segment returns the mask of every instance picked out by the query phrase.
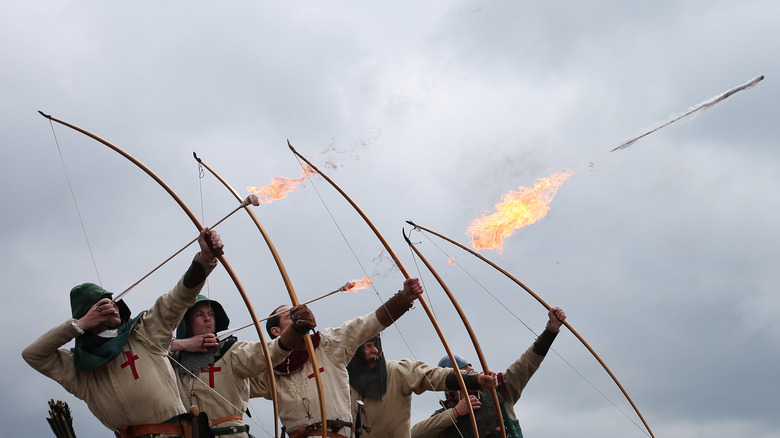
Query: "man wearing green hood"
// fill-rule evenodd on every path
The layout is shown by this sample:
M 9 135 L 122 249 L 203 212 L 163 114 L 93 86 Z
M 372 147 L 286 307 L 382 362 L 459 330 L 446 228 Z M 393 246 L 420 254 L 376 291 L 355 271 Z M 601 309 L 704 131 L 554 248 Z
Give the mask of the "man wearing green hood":
M 24 349 L 21 356 L 35 369 L 59 383 L 69 392 L 86 402 L 91 412 L 118 437 L 153 436 L 181 436 L 184 432 L 179 420 L 186 409 L 180 398 L 175 375 L 167 356 L 174 329 L 188 308 L 193 304 L 207 277 L 217 264 L 216 255 L 221 255 L 223 245 L 217 233 L 204 228 L 198 239 L 201 251 L 197 254 L 189 268 L 172 290 L 158 298 L 150 309 L 131 319 L 129 310 L 123 301 L 112 302 L 111 294 L 95 284 L 87 283 L 74 287 L 70 294 L 72 317 L 50 330 Z M 75 347 L 70 350 L 59 348 L 75 338 Z
M 195 303 L 186 313 L 178 327 L 176 337 L 171 344 L 173 367 L 177 370 L 179 387 L 182 399 L 186 406 L 196 406 L 203 412 L 207 412 L 214 437 L 249 438 L 249 426 L 243 422 L 243 414 L 247 408 L 250 396 L 250 378 L 269 373 L 262 343 L 239 340 L 233 335 L 220 339 L 215 335 L 229 327 L 229 318 L 219 302 L 199 294 Z M 273 366 L 280 364 L 289 355 L 291 350 L 305 350 L 304 333 L 317 327 L 314 316 L 306 306 L 298 306 L 293 311 L 297 327 L 290 325 L 277 339 L 267 344 Z

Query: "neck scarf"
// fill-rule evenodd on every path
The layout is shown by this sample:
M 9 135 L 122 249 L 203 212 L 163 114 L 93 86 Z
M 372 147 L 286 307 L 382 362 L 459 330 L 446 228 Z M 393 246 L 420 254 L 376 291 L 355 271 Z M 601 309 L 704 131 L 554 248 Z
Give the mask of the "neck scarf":
M 77 337 L 75 343 L 75 348 L 71 349 L 73 355 L 75 367 L 77 371 L 91 371 L 108 363 L 118 356 L 122 352 L 133 327 L 144 312 L 129 321 L 125 321 L 116 329 L 117 333 L 116 337 L 107 338 L 92 334 L 85 334 Z
M 283 362 L 275 367 L 274 368 L 274 372 L 279 375 L 289 375 L 299 370 L 303 365 L 309 361 L 309 355 L 307 350 L 293 350 Z M 311 339 L 315 349 L 318 347 L 320 340 L 320 332 L 311 335 Z

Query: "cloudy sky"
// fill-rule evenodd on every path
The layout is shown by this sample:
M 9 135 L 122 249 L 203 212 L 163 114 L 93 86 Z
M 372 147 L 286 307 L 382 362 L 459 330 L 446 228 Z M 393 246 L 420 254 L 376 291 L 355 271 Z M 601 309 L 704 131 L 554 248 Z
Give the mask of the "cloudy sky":
M 0 15 L 3 173 L 5 242 L 3 328 L 2 422 L 9 436 L 52 436 L 45 420 L 49 398 L 70 403 L 79 438 L 111 436 L 81 402 L 24 363 L 19 352 L 39 335 L 69 317 L 68 290 L 79 282 L 95 282 L 114 292 L 125 289 L 195 236 L 195 227 L 167 193 L 131 163 L 95 141 L 40 116 L 38 109 L 81 127 L 121 147 L 155 171 L 208 226 L 236 207 L 234 198 L 210 175 L 200 176 L 193 150 L 238 190 L 268 184 L 274 176 L 300 177 L 299 163 L 287 147 L 287 140 L 329 175 L 358 203 L 389 241 L 413 276 L 422 277 L 431 304 L 453 349 L 476 362 L 474 350 L 439 286 L 405 244 L 401 234 L 408 219 L 465 243 L 469 222 L 491 212 L 503 194 L 562 170 L 570 172 L 543 220 L 515 232 L 498 251 L 482 251 L 552 305 L 563 307 L 572 326 L 591 344 L 625 387 L 656 435 L 684 438 L 722 436 L 778 437 L 777 369 L 780 365 L 777 285 L 780 160 L 778 25 L 780 3 L 771 0 L 644 2 L 597 1 L 560 3 L 469 1 L 397 2 L 383 6 L 342 2 L 299 2 L 289 5 L 236 2 L 6 2 Z M 356 294 L 340 294 L 311 306 L 322 329 L 369 312 L 401 286 L 403 279 L 375 237 L 348 204 L 322 178 L 313 178 L 285 199 L 255 209 L 280 254 L 302 302 L 335 289 L 347 281 L 370 274 L 376 288 Z M 516 407 L 526 437 L 643 437 L 647 432 L 615 384 L 573 335 L 565 330 Z M 546 309 L 498 272 L 445 242 L 414 231 L 411 238 L 438 270 L 465 309 L 491 367 L 501 372 L 529 346 L 546 321 Z M 241 212 L 218 226 L 228 258 L 261 316 L 289 299 L 267 247 L 251 221 Z M 384 336 L 386 356 L 437 362 L 445 352 L 419 304 Z M 193 246 L 136 287 L 125 299 L 134 312 L 143 310 L 178 280 L 196 250 Z M 615 146 L 762 74 L 766 80 L 703 112 L 658 131 L 622 151 L 610 152 Z M 248 313 L 228 276 L 220 269 L 213 274 L 204 293 L 224 303 L 235 327 L 249 322 Z M 274 434 L 270 402 L 252 402 L 254 436 Z M 414 398 L 414 421 L 425 418 L 438 406 L 435 394 Z M 256 341 L 256 333 L 245 329 L 239 337 Z

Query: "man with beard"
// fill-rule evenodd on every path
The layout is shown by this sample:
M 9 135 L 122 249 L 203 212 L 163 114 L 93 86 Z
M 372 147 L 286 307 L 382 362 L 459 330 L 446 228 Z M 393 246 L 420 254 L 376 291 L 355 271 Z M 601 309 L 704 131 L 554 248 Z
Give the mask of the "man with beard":
M 352 420 L 350 405 L 349 377 L 346 366 L 357 348 L 365 341 L 377 335 L 380 331 L 389 326 L 411 308 L 413 303 L 424 291 L 417 278 L 405 280 L 403 289 L 370 314 L 348 321 L 336 328 L 329 328 L 311 335 L 322 380 L 328 418 L 325 425 L 329 437 L 347 437 L 351 436 Z M 283 363 L 275 367 L 279 412 L 279 416 L 288 435 L 293 438 L 313 436 L 322 436 L 322 422 L 314 373 L 307 351 L 293 351 Z M 280 316 L 269 319 L 265 327 L 272 338 L 277 338 L 294 320 L 288 311 Z M 260 375 L 252 380 L 251 397 L 272 397 L 268 375 Z M 274 310 L 273 315 L 286 310 L 290 306 L 282 306 Z
M 514 405 L 520 398 L 523 390 L 545 357 L 566 318 L 562 309 L 555 307 L 548 312 L 549 319 L 543 332 L 527 350 L 504 372 L 497 375 L 498 386 L 497 390 L 507 438 L 522 438 L 522 432 L 514 410 Z M 456 392 L 447 393 L 447 399 L 442 403 L 443 408 L 436 411 L 431 417 L 416 424 L 411 431 L 412 438 L 473 437 L 473 430 L 470 424 L 466 399 Z M 486 436 L 500 429 L 493 402 L 492 395 L 483 390 L 469 396 L 475 411 L 480 436 Z M 460 357 L 455 357 L 459 367 L 467 369 L 471 368 L 470 364 Z M 443 357 L 439 366 L 452 366 L 449 357 Z
M 268 370 L 263 345 L 259 342 L 240 341 L 234 335 L 218 340 L 215 333 L 228 329 L 229 319 L 220 303 L 199 294 L 194 305 L 188 310 L 177 329 L 177 338 L 171 344 L 174 366 L 177 371 L 182 400 L 186 406 L 196 406 L 202 411 L 207 413 L 214 437 L 249 438 L 249 426 L 243 422 L 243 414 L 247 408 L 250 394 L 249 379 L 260 374 L 267 374 Z M 293 349 L 305 349 L 303 333 L 316 327 L 316 322 L 310 310 L 305 306 L 299 306 L 291 310 L 298 329 L 291 324 L 278 338 L 267 345 L 273 365 L 281 363 Z
M 182 416 L 187 411 L 180 398 L 175 376 L 167 355 L 173 332 L 187 309 L 193 304 L 207 277 L 217 264 L 216 256 L 222 253 L 223 244 L 215 232 L 204 229 L 198 239 L 201 251 L 195 257 L 188 270 L 172 290 L 158 298 L 150 309 L 131 319 L 129 309 L 122 300 L 115 302 L 111 299 L 111 294 L 95 284 L 87 283 L 74 287 L 70 294 L 72 317 L 50 330 L 24 349 L 22 356 L 33 368 L 62 385 L 68 392 L 85 401 L 93 414 L 119 437 L 127 437 L 145 434 L 183 435 Z M 59 348 L 75 338 L 75 348 L 68 350 Z
M 352 408 L 355 413 L 355 436 L 360 437 L 364 433 L 370 437 L 410 437 L 412 394 L 420 394 L 426 391 L 454 391 L 460 388 L 458 380 L 453 368 L 432 367 L 424 362 L 405 358 L 401 361 L 385 360 L 379 334 L 358 348 L 348 366 L 351 390 Z M 469 390 L 489 390 L 495 387 L 495 375 L 470 371 L 461 373 Z

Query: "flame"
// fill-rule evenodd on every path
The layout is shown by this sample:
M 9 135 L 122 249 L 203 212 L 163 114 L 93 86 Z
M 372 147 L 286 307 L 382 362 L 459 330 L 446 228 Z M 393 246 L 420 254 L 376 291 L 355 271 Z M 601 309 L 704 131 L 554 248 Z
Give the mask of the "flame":
M 455 265 L 455 257 L 453 257 L 448 260 L 448 261 L 451 265 Z
M 550 203 L 560 187 L 571 174 L 562 171 L 545 178 L 539 178 L 533 188 L 519 187 L 517 191 L 511 191 L 502 196 L 502 202 L 495 206 L 495 212 L 472 221 L 466 232 L 472 241 L 472 246 L 475 250 L 486 249 L 496 249 L 500 254 L 502 250 L 503 238 L 511 236 L 515 230 L 534 223 L 544 217 L 548 213 Z
M 371 279 L 367 276 L 362 279 L 350 281 L 343 286 L 340 290 L 345 292 L 351 290 L 355 290 L 355 291 L 364 289 L 368 288 L 368 286 L 372 284 Z
M 298 185 L 306 180 L 308 177 L 317 173 L 314 169 L 308 166 L 302 166 L 301 171 L 301 177 L 296 179 L 284 177 L 274 177 L 271 183 L 265 186 L 261 187 L 248 186 L 246 190 L 260 198 L 260 203 L 269 204 L 275 200 L 279 200 L 284 198 L 291 192 L 296 190 Z

